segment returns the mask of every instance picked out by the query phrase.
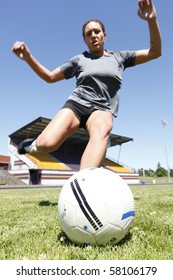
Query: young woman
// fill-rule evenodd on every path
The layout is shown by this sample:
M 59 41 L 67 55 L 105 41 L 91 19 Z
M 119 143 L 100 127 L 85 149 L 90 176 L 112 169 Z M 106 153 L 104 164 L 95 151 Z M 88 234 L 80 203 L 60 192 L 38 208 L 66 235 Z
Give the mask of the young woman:
M 161 38 L 158 23 L 156 17 L 156 10 L 151 0 L 138 0 L 138 13 L 139 17 L 148 22 L 150 37 L 150 44 L 148 49 L 133 51 L 109 51 L 104 48 L 106 37 L 106 33 L 105 28 L 102 22 L 96 19 L 91 19 L 84 24 L 82 29 L 84 40 L 88 48 L 84 53 L 77 55 L 59 67 L 51 71 L 46 68 L 35 59 L 31 54 L 27 46 L 22 42 L 17 41 L 12 47 L 12 51 L 19 57 L 27 62 L 27 63 L 35 72 L 39 76 L 48 83 L 53 83 L 65 79 L 76 77 L 76 87 L 61 110 L 55 116 L 48 125 L 38 137 L 37 139 L 26 139 L 18 146 L 18 152 L 22 154 L 40 151 L 48 153 L 58 149 L 68 136 L 75 132 L 79 127 L 83 127 L 88 131 L 89 137 L 89 141 L 81 158 L 80 169 L 100 166 L 105 156 L 109 136 L 112 129 L 112 118 L 117 115 L 119 98 L 119 93 L 121 86 L 123 72 L 126 68 L 150 61 L 151 60 L 157 58 L 161 55 Z

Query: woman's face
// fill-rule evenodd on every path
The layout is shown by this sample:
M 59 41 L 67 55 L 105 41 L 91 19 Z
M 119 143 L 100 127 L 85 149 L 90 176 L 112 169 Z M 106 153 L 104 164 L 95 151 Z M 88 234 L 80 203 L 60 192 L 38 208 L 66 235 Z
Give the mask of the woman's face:
M 104 45 L 106 37 L 106 33 L 104 32 L 103 31 L 99 23 L 97 22 L 91 21 L 86 25 L 85 30 L 84 36 L 86 45 L 87 45 L 91 53 L 92 53 L 99 56 L 104 54 Z

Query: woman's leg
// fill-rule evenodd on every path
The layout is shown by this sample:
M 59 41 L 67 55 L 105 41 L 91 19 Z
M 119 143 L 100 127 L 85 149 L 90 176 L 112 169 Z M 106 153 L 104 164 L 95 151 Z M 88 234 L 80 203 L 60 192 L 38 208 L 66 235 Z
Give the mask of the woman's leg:
M 79 120 L 71 109 L 67 108 L 63 108 L 58 112 L 43 131 L 38 137 L 36 141 L 36 145 L 39 151 L 42 151 L 48 153 L 53 151 L 59 148 L 64 141 L 79 128 L 80 124 Z
M 81 161 L 80 169 L 88 168 L 93 167 L 98 167 L 101 165 L 106 153 L 107 149 L 107 145 L 110 133 L 112 129 L 112 113 L 103 111 L 97 110 L 92 113 L 87 122 L 86 125 L 89 135 L 89 141 L 83 154 Z
M 67 108 L 64 108 L 59 111 L 43 131 L 38 137 L 37 139 L 27 139 L 23 141 L 19 144 L 18 149 L 19 154 L 33 153 L 34 152 L 40 151 L 48 153 L 58 149 L 68 136 L 72 134 L 78 129 L 80 125 L 80 121 L 79 120 L 71 109 Z

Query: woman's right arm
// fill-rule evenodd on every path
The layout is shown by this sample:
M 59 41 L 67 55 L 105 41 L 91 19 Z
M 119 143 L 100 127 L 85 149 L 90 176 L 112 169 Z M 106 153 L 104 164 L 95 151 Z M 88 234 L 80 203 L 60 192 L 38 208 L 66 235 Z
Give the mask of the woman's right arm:
M 16 41 L 13 46 L 12 49 L 13 52 L 20 58 L 26 61 L 27 63 L 33 70 L 38 76 L 44 80 L 49 83 L 52 83 L 65 79 L 65 77 L 63 73 L 60 69 L 59 67 L 51 71 L 45 67 L 34 58 L 31 54 L 28 47 L 23 43 L 25 42 Z

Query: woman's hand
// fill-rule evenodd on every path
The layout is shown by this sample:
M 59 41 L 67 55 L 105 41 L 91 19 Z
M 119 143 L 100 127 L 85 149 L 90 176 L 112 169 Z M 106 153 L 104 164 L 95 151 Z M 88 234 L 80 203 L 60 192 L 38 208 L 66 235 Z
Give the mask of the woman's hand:
M 138 0 L 138 5 L 139 7 L 138 12 L 138 16 L 142 19 L 148 21 L 154 19 L 156 19 L 156 10 L 152 2 L 152 0 Z
M 13 46 L 12 49 L 13 52 L 20 58 L 24 60 L 29 56 L 30 56 L 30 52 L 28 48 L 24 43 L 25 42 L 17 41 L 16 41 Z

